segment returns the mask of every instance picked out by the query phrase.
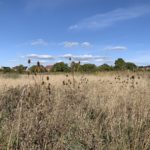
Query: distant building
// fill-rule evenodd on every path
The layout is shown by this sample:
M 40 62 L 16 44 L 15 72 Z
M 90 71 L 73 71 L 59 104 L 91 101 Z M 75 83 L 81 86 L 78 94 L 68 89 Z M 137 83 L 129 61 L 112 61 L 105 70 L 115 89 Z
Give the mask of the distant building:
M 144 71 L 150 71 L 150 66 L 141 66 L 138 68 Z
M 7 73 L 7 72 L 11 72 L 11 68 L 9 67 L 3 67 L 5 66 L 1 67 L 1 71 Z
M 6 70 L 11 69 L 10 67 L 6 67 L 2 66 L 1 68 L 2 70 Z
M 26 66 L 25 66 L 19 65 L 21 66 L 16 66 L 12 68 L 14 71 L 18 71 L 19 67 L 20 68 L 25 71 L 26 71 L 28 67 Z
M 51 71 L 51 70 L 53 66 L 54 65 L 48 65 L 45 67 L 47 71 Z

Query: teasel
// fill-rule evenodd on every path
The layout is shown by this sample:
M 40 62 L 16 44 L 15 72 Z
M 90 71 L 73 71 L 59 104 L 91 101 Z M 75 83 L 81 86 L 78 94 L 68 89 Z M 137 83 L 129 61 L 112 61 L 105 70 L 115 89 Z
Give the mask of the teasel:
M 132 75 L 130 79 L 134 80 L 135 78 L 134 74 L 133 77 Z
M 62 84 L 65 85 L 66 85 L 65 81 L 63 81 Z
M 28 64 L 31 64 L 31 60 L 29 58 L 28 60 Z
M 49 76 L 46 77 L 47 81 L 49 81 Z
M 40 62 L 38 60 L 37 65 L 39 68 L 40 66 Z
M 48 90 L 49 96 L 51 93 L 51 84 L 49 83 L 47 88 Z

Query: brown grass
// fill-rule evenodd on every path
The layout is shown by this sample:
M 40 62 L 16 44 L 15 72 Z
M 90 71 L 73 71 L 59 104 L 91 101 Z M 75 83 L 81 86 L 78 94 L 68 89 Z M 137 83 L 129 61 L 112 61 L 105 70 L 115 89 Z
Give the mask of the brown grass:
M 52 75 L 48 77 L 46 76 L 23 76 L 17 79 L 3 78 L 0 79 L 0 149 L 15 150 L 17 149 L 22 150 L 100 150 L 150 150 L 150 79 L 149 74 L 145 73 L 123 73 L 119 72 L 117 73 L 103 73 L 96 75 L 76 75 L 74 83 L 71 75 Z

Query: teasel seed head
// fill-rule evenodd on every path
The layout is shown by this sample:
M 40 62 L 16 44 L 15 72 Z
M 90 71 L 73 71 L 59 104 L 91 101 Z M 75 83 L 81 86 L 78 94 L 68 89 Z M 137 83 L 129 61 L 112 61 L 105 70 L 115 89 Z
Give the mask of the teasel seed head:
M 37 65 L 39 68 L 40 66 L 40 62 L 38 60 Z
M 49 80 L 49 76 L 46 77 L 47 81 Z
M 28 64 L 31 64 L 31 60 L 29 58 L 28 60 Z

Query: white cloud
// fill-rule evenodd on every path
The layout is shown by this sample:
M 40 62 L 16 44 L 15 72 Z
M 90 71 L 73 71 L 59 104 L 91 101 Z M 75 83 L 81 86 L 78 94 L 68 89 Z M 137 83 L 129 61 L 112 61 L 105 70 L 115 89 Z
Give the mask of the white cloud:
M 79 61 L 84 64 L 89 63 L 91 62 L 89 61 Z
M 40 63 L 43 64 L 50 62 L 47 60 L 41 60 L 40 58 Z M 37 60 L 32 60 L 31 63 L 37 63 Z
M 90 55 L 81 55 L 77 56 L 74 56 L 73 58 L 78 61 L 88 61 L 94 59 L 94 56 Z
M 59 57 L 65 58 L 69 58 L 67 59 L 74 57 L 72 54 L 66 54 L 62 56 Z
M 44 39 L 35 39 L 37 40 L 33 40 L 31 43 L 32 46 L 41 45 L 45 46 L 48 45 L 48 41 L 47 43 Z
M 72 30 L 80 28 L 80 26 L 76 24 L 77 25 L 73 25 L 68 28 L 71 30 Z
M 118 51 L 122 51 L 127 50 L 127 47 L 123 46 L 110 46 L 103 49 L 105 50 Z
M 77 42 L 72 42 L 66 41 L 64 42 L 63 43 L 64 47 L 66 48 L 70 48 L 79 46 L 79 43 Z
M 103 59 L 97 59 L 94 61 L 99 62 L 103 62 L 105 60 Z
M 73 41 L 75 42 L 71 41 L 73 42 L 69 41 L 66 41 L 59 44 L 62 45 L 66 48 L 72 48 L 77 47 L 88 48 L 92 47 L 92 44 L 89 42 L 77 42 Z
M 104 60 L 108 59 L 109 58 L 100 56 L 86 55 L 74 55 L 70 54 L 66 54 L 62 56 L 59 57 L 67 59 L 72 58 L 72 60 L 77 61 L 94 61 L 99 59 Z
M 108 57 L 99 56 L 91 55 L 80 55 L 66 54 L 59 56 L 43 55 L 34 54 L 30 54 L 26 56 L 26 58 L 31 59 L 33 63 L 37 61 L 38 60 L 42 63 L 46 63 L 51 60 L 58 62 L 60 62 L 64 61 L 69 60 L 70 57 L 71 59 L 71 61 L 79 62 L 80 61 L 82 63 L 97 63 L 95 62 L 105 63 L 110 62 L 110 58 Z
M 64 62 L 62 60 L 58 60 L 57 63 Z
M 121 8 L 105 13 L 97 14 L 88 18 L 84 19 L 78 23 L 69 27 L 70 30 L 91 29 L 98 29 L 108 27 L 116 23 L 121 21 L 125 21 L 131 19 L 137 18 L 149 13 L 150 13 L 150 6 L 148 5 L 140 5 L 142 6 L 137 6 L 126 8 Z
M 54 59 L 54 57 L 50 55 L 41 55 L 35 54 L 31 54 L 26 56 L 31 59 L 41 59 L 45 60 L 45 59 L 49 60 Z
M 88 42 L 85 42 L 81 43 L 81 46 L 85 48 L 91 48 L 92 46 L 92 44 Z

